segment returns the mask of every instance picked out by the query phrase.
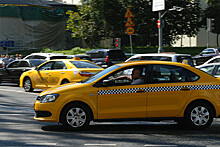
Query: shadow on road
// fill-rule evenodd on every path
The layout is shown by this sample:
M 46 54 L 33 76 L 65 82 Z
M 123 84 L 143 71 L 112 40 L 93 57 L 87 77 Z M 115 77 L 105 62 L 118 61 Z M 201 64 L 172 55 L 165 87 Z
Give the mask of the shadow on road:
M 85 130 L 81 131 L 77 131 L 77 134 L 78 133 L 88 133 L 95 134 L 93 133 L 103 134 L 107 134 L 105 133 L 112 134 L 155 134 L 167 134 L 171 135 L 190 134 L 219 134 L 220 126 L 220 124 L 216 124 L 209 127 L 208 129 L 204 130 L 192 130 L 184 128 L 177 124 L 167 124 L 161 123 L 163 124 L 157 123 L 152 123 L 148 122 L 145 124 L 99 124 L 91 125 Z M 43 126 L 41 129 L 45 131 L 56 132 L 76 132 L 75 131 L 66 129 L 64 126 L 60 125 L 46 125 L 48 126 Z

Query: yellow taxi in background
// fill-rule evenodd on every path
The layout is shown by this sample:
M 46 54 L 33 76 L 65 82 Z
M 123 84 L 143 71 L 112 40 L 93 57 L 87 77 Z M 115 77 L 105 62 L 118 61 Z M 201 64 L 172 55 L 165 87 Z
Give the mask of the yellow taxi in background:
M 83 129 L 88 126 L 90 121 L 113 121 L 144 120 L 174 120 L 191 128 L 196 129 L 204 129 L 210 126 L 213 120 L 213 118 L 220 117 L 220 80 L 202 71 L 188 65 L 180 63 L 161 61 L 133 61 L 114 65 L 85 80 L 80 83 L 63 85 L 51 88 L 40 93 L 35 102 L 34 110 L 36 114 L 34 118 L 39 121 L 54 122 L 61 123 L 69 128 L 77 130 L 79 129 Z M 135 76 L 138 72 L 133 72 L 137 69 L 139 71 L 139 77 Z M 129 80 L 132 76 L 133 80 Z
M 25 91 L 29 92 L 34 90 L 34 88 L 39 89 L 45 89 L 59 85 L 60 85 L 72 82 L 78 82 L 87 78 L 103 70 L 101 67 L 91 62 L 86 60 L 74 59 L 59 59 L 55 60 L 51 60 L 44 63 L 37 67 L 36 69 L 25 72 L 21 75 L 20 80 L 20 87 L 23 87 Z

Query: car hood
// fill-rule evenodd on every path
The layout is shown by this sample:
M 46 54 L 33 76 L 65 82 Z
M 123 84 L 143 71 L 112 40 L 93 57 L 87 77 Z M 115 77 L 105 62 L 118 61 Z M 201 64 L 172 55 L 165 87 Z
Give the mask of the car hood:
M 82 88 L 90 84 L 80 83 L 68 83 L 70 84 L 66 84 L 58 86 L 53 87 L 46 90 L 40 93 L 39 96 L 41 96 L 49 94 L 53 94 L 62 93 L 67 91 L 71 91 L 72 92 L 74 90 Z

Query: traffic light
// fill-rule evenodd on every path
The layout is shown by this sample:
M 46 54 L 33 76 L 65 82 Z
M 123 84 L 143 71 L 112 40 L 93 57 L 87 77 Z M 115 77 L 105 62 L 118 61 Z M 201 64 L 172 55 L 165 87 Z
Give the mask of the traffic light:
M 121 46 L 121 38 L 114 38 L 114 47 L 116 48 L 120 48 Z
M 209 32 L 213 32 L 215 28 L 215 21 L 214 23 L 215 19 L 211 18 L 207 18 L 207 27 Z

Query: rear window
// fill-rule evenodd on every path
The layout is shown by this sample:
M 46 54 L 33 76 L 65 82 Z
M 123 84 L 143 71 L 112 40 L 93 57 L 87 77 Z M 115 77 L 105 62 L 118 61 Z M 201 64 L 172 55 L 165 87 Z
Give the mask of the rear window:
M 72 64 L 78 68 L 102 68 L 97 65 L 89 62 L 83 61 L 70 61 Z
M 54 59 L 67 59 L 68 56 L 51 56 L 50 58 L 51 60 Z
M 121 58 L 126 59 L 126 57 L 123 51 L 119 50 L 110 50 L 108 53 L 109 58 L 114 59 L 123 59 Z
M 100 51 L 93 53 L 89 53 L 87 54 L 91 57 L 89 58 L 106 58 L 104 56 L 104 52 Z

